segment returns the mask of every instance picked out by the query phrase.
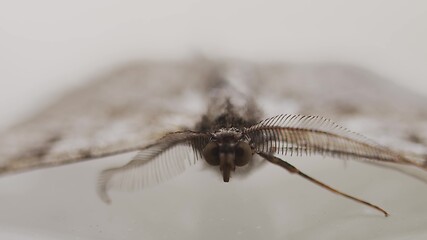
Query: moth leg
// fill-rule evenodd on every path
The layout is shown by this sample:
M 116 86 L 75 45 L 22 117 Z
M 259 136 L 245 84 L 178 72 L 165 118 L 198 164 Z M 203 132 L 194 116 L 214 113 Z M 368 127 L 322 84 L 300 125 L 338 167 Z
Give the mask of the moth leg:
M 279 158 L 269 154 L 262 152 L 258 152 L 259 155 L 268 161 L 281 167 L 285 168 L 287 170 L 291 173 L 295 173 L 312 182 L 332 192 L 353 200 L 360 203 L 368 206 L 377 210 L 381 212 L 387 217 L 389 214 L 383 209 L 375 205 L 361 199 L 354 197 L 342 192 L 335 189 L 309 176 L 302 172 L 298 169 L 292 165 L 285 161 Z

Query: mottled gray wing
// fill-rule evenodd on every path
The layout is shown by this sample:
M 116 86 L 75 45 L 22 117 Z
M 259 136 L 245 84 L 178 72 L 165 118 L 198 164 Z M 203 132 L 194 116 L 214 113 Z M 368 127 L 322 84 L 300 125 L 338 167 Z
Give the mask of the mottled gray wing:
M 420 95 L 366 70 L 353 66 L 338 64 L 287 64 L 279 63 L 257 64 L 239 62 L 241 63 L 230 63 L 230 68 L 239 69 L 233 76 L 240 76 L 247 81 L 238 85 L 251 90 L 249 94 L 254 97 L 264 112 L 265 118 L 287 113 L 322 116 L 332 120 L 381 144 L 397 150 L 415 152 L 419 154 L 427 154 L 427 96 Z
M 265 96 L 262 101 L 276 100 L 271 108 L 281 113 L 287 110 L 293 110 L 308 115 L 329 115 L 339 117 L 351 117 L 356 116 L 373 117 L 400 117 L 406 119 L 427 119 L 426 97 L 404 88 L 391 81 L 364 69 L 349 65 L 337 64 L 267 64 L 250 67 L 258 81 L 263 80 L 264 84 L 258 86 L 255 93 Z M 284 99 L 286 104 L 283 104 Z
M 129 151 L 137 150 L 153 142 L 168 132 L 192 128 L 205 110 L 206 77 L 211 71 L 210 66 L 195 62 L 175 63 L 145 63 L 130 65 L 108 74 L 93 82 L 89 85 L 72 92 L 32 118 L 0 134 L 0 174 L 5 174 L 44 167 L 61 165 L 114 154 Z

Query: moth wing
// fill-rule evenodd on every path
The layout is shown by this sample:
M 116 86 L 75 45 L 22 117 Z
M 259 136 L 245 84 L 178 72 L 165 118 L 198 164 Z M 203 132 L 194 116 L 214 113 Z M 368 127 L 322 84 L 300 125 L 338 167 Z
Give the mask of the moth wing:
M 427 114 L 426 97 L 404 88 L 391 81 L 362 68 L 341 64 L 322 64 L 261 64 L 251 67 L 256 80 L 251 83 L 257 85 L 254 92 L 263 101 L 273 100 L 274 106 L 270 107 L 276 111 L 283 113 L 280 109 L 292 110 L 292 108 L 305 115 L 333 115 L 338 117 L 343 116 L 404 116 L 408 118 L 421 117 L 426 120 Z M 262 82 L 265 84 L 256 84 Z
M 255 64 L 247 63 L 240 72 L 250 76 L 249 81 L 245 84 L 248 89 L 252 89 L 251 94 L 262 108 L 265 118 L 287 113 L 309 115 L 316 115 L 326 117 L 355 132 L 361 133 L 365 136 L 391 148 L 423 154 L 427 154 L 427 97 L 411 91 L 369 71 L 357 67 L 340 64 L 283 64 L 279 63 Z
M 134 64 L 110 73 L 93 82 L 89 85 L 68 94 L 32 118 L 7 130 L 0 135 L 0 174 L 5 174 L 82 161 L 123 152 L 137 150 L 159 138 L 167 132 L 188 128 L 192 128 L 199 119 L 205 109 L 205 99 L 203 95 L 206 90 L 205 83 L 210 70 L 205 64 L 194 62 L 170 63 L 146 63 Z

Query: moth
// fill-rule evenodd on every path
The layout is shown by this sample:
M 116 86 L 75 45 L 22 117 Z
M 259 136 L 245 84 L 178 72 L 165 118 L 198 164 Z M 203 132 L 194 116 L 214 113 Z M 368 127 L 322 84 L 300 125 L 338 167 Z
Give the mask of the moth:
M 0 175 L 4 175 L 42 168 L 80 162 L 133 151 L 139 151 L 127 165 L 109 168 L 100 173 L 97 189 L 101 199 L 107 203 L 112 202 L 107 192 L 112 189 L 123 189 L 134 190 L 162 182 L 179 174 L 200 160 L 218 169 L 224 182 L 230 181 L 234 172 L 251 163 L 254 158 L 259 158 L 300 176 L 332 192 L 368 206 L 388 215 L 386 211 L 378 206 L 335 189 L 310 176 L 286 161 L 287 156 L 323 155 L 344 159 L 353 159 L 413 166 L 426 170 L 425 144 L 426 134 L 422 131 L 412 132 L 400 123 L 404 115 L 407 124 L 416 129 L 427 129 L 424 99 L 409 92 L 405 95 L 400 88 L 392 85 L 369 73 L 347 66 L 313 65 L 306 66 L 275 64 L 258 64 L 234 61 L 184 61 L 180 62 L 146 62 L 125 67 L 101 77 L 90 85 L 72 92 L 32 118 L 4 132 L 0 138 Z M 341 126 L 328 118 L 319 115 L 333 116 L 344 122 L 369 119 L 368 129 L 381 126 L 395 131 L 376 132 L 382 136 L 388 136 L 409 149 L 414 149 L 419 152 L 411 154 L 393 148 L 393 143 L 379 144 Z

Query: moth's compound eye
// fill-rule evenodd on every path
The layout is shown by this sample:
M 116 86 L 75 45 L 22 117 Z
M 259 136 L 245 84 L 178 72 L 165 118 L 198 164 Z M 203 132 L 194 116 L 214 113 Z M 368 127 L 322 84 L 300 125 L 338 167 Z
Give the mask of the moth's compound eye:
M 236 145 L 235 154 L 235 165 L 238 166 L 243 166 L 245 165 L 251 160 L 252 156 L 252 150 L 248 143 L 244 142 L 240 142 Z
M 219 157 L 219 147 L 217 143 L 215 142 L 211 142 L 207 144 L 203 150 L 203 156 L 209 165 L 218 166 L 220 162 Z

